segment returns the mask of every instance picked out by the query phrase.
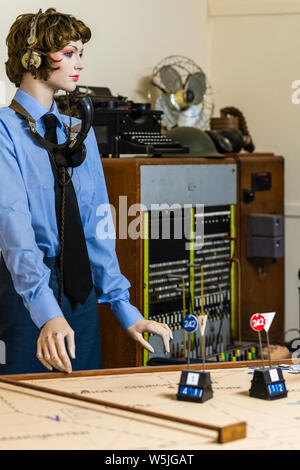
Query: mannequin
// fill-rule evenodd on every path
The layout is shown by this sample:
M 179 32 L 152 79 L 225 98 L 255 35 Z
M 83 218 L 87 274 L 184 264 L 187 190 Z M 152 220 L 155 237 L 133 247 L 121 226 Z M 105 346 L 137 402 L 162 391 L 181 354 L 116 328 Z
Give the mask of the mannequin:
M 7 367 L 0 365 L 0 373 L 29 373 L 55 369 L 67 372 L 75 370 L 101 367 L 97 316 L 97 303 L 108 303 L 128 335 L 152 353 L 152 346 L 143 338 L 143 332 L 160 335 L 167 353 L 172 333 L 168 325 L 146 320 L 129 301 L 129 281 L 120 273 L 113 240 L 99 240 L 96 235 L 97 218 L 96 214 L 97 204 L 108 202 L 106 187 L 94 132 L 91 128 L 85 141 L 86 155 L 83 163 L 75 169 L 64 168 L 65 174 L 72 181 L 80 213 L 91 271 L 93 286 L 85 302 L 76 302 L 64 293 L 60 306 L 58 300 L 58 284 L 62 273 L 57 262 L 61 247 L 59 220 L 55 216 L 54 174 L 51 169 L 51 160 L 46 150 L 39 145 L 32 135 L 26 118 L 8 106 L 0 110 L 0 214 L 0 248 L 2 252 L 0 267 L 0 337 L 7 345 Z M 68 124 L 71 118 L 59 114 L 54 99 L 54 93 L 60 89 L 68 93 L 75 90 L 83 67 L 83 50 L 91 35 L 89 28 L 81 21 L 70 15 L 62 14 L 51 8 L 42 13 L 20 15 L 12 26 L 7 38 L 8 54 L 6 69 L 8 77 L 18 88 L 14 100 L 36 120 L 37 130 L 43 136 L 46 131 L 43 121 L 44 114 L 55 114 L 57 121 L 57 141 L 62 144 L 68 137 Z M 72 125 L 79 121 L 72 119 Z

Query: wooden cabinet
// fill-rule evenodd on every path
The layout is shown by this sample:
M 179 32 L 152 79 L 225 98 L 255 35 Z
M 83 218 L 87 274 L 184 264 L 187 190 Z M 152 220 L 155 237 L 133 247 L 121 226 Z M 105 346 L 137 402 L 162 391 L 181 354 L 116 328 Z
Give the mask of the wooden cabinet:
M 176 158 L 136 158 L 102 159 L 110 203 L 115 208 L 116 218 L 116 249 L 121 271 L 131 283 L 130 296 L 131 303 L 143 313 L 143 237 L 133 239 L 128 236 L 128 226 L 137 215 L 130 216 L 127 211 L 133 204 L 142 203 L 143 184 L 140 170 L 150 165 L 182 165 L 182 184 L 185 178 L 184 165 L 195 165 L 204 167 L 209 169 L 208 165 L 230 165 L 236 169 L 236 190 L 235 213 L 236 248 L 235 254 L 240 260 L 241 271 L 240 284 L 240 299 L 242 339 L 251 339 L 255 338 L 249 327 L 249 319 L 252 313 L 273 311 L 277 312 L 270 333 L 270 338 L 276 340 L 283 331 L 284 319 L 284 259 L 249 260 L 246 255 L 246 216 L 252 213 L 270 213 L 283 214 L 283 158 L 268 154 L 237 154 L 229 155 L 225 159 L 180 157 Z M 104 368 L 142 366 L 142 348 L 131 339 L 122 328 L 108 307 L 99 304 L 100 332 Z M 254 200 L 245 202 L 244 191 L 252 188 L 252 174 L 270 172 L 272 181 L 271 190 L 261 191 L 254 191 Z M 207 191 L 216 192 L 222 190 L 220 182 L 216 180 L 216 185 L 211 184 Z M 164 184 L 177 184 L 170 180 Z M 153 184 L 153 192 L 157 190 Z

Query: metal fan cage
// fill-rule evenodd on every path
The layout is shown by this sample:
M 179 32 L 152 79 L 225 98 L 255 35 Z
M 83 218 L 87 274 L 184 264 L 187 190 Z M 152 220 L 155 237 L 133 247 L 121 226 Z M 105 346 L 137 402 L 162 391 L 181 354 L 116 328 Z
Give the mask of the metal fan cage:
M 191 127 L 197 127 L 204 130 L 209 128 L 210 122 L 210 118 L 213 114 L 214 110 L 213 90 L 208 80 L 206 75 L 198 64 L 191 59 L 180 55 L 172 55 L 161 60 L 154 68 L 152 74 L 149 92 L 149 98 L 155 108 L 163 111 L 162 124 L 165 128 L 170 128 L 176 125 L 188 125 L 192 122 Z M 167 98 L 173 90 L 167 90 L 161 78 L 161 70 L 165 67 L 170 66 L 175 69 L 180 76 L 182 82 L 184 85 L 190 75 L 200 72 L 205 75 L 206 89 L 202 101 L 198 104 L 185 110 L 177 110 L 171 107 Z

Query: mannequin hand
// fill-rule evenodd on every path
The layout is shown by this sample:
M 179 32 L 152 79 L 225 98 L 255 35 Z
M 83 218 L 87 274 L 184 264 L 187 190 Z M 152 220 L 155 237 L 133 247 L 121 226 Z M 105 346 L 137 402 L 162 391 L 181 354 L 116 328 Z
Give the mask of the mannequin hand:
M 41 330 L 37 343 L 37 357 L 45 367 L 51 370 L 55 367 L 57 369 L 64 372 L 71 372 L 72 368 L 70 360 L 65 347 L 65 339 L 66 337 L 69 352 L 71 357 L 75 359 L 75 352 L 74 331 L 73 331 L 64 317 L 55 317 L 44 324 Z
M 286 346 L 276 345 L 270 345 L 270 354 L 271 360 L 284 359 L 290 358 L 291 357 L 291 353 L 290 352 Z M 264 359 L 268 360 L 268 351 L 267 347 L 264 347 L 262 351 L 261 357 Z
M 173 339 L 173 335 L 171 329 L 166 324 L 144 319 L 141 319 L 127 329 L 127 333 L 136 341 L 138 342 L 151 353 L 155 353 L 152 347 L 148 342 L 144 340 L 143 335 L 144 332 L 152 333 L 157 335 L 161 337 L 164 347 L 164 353 L 169 352 L 169 343 L 170 339 Z

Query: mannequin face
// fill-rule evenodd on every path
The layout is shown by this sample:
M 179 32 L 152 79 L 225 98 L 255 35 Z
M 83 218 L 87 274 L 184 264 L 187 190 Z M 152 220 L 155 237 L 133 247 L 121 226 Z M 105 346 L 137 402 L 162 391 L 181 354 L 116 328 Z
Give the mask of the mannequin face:
M 59 60 L 61 62 L 54 63 L 54 67 L 59 67 L 57 70 L 53 71 L 46 83 L 53 91 L 62 90 L 70 92 L 74 91 L 78 82 L 81 70 L 83 69 L 82 57 L 83 51 L 83 44 L 81 40 L 77 41 L 72 41 L 60 51 L 49 55 L 55 60 Z

